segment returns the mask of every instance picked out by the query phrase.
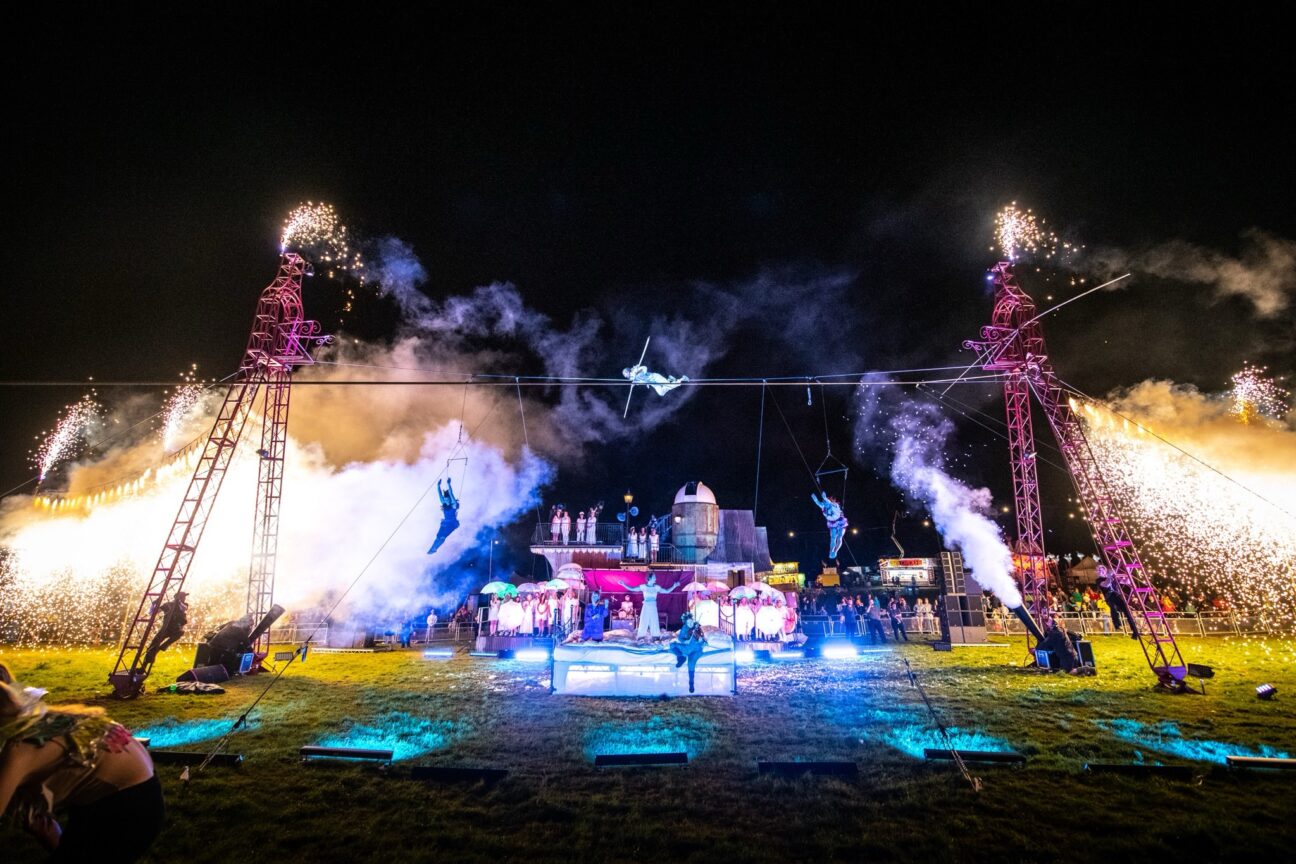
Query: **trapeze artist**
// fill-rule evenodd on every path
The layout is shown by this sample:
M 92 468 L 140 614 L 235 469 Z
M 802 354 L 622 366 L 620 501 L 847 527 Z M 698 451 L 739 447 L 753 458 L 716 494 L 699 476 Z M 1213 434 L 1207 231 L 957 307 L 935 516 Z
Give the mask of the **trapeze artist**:
M 454 493 L 451 480 L 447 477 L 446 484 L 446 490 L 442 490 L 440 480 L 436 481 L 443 514 L 442 520 L 437 535 L 433 544 L 429 549 L 427 554 L 434 554 L 442 545 L 454 530 L 458 528 L 460 523 L 457 518 L 457 514 L 460 504 Z
M 655 391 L 659 397 L 689 381 L 687 376 L 676 377 L 663 375 L 655 372 L 649 372 L 643 362 L 651 337 L 648 337 L 638 362 L 634 365 L 623 369 L 622 375 L 631 382 L 623 417 L 628 416 L 628 410 L 635 386 L 641 385 L 649 387 Z
M 829 559 L 836 560 L 844 539 L 844 535 L 848 522 L 841 507 L 840 503 L 825 492 L 821 501 L 817 494 L 812 494 L 811 499 L 822 511 L 829 530 Z

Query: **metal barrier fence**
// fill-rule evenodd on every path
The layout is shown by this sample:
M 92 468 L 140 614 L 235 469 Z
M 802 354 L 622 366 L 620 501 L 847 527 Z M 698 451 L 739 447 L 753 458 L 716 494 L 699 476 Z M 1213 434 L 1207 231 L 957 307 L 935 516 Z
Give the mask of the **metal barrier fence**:
M 411 635 L 411 644 L 427 644 L 433 642 L 451 642 L 455 643 L 473 640 L 476 631 L 472 622 L 461 623 L 448 621 L 436 623 L 430 638 L 428 628 L 414 628 Z M 300 644 L 313 634 L 312 644 L 323 646 L 328 644 L 329 629 L 327 625 L 316 628 L 315 624 L 295 624 L 282 627 L 271 628 L 269 641 L 280 644 Z M 400 638 L 399 632 L 390 633 L 374 631 L 374 641 L 378 644 L 399 644 Z M 348 633 L 354 632 L 354 628 L 346 628 Z
M 1212 611 L 1196 613 L 1167 613 L 1165 617 L 1172 632 L 1184 636 L 1249 635 L 1265 633 L 1254 616 L 1228 611 Z M 1109 614 L 1096 612 L 1060 612 L 1054 616 L 1066 629 L 1085 635 L 1098 635 L 1128 633 L 1128 628 L 1118 631 L 1114 628 Z M 901 615 L 907 634 L 939 635 L 939 622 L 934 614 L 921 616 L 911 611 Z M 1019 635 L 1026 634 L 1025 626 L 1013 615 L 1002 617 L 991 612 L 986 615 L 987 634 Z M 831 616 L 829 623 L 829 635 L 847 635 L 846 625 L 836 616 Z M 867 625 L 863 616 L 857 616 L 855 636 L 867 636 Z M 891 634 L 892 628 L 888 615 L 883 614 L 881 621 L 885 633 Z

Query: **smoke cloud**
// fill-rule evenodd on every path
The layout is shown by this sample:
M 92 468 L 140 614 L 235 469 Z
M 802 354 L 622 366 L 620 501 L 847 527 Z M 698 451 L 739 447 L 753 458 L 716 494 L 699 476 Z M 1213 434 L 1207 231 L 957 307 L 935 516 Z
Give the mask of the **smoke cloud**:
M 898 387 L 870 385 L 858 388 L 855 441 L 858 454 L 871 454 L 887 465 L 893 485 L 911 500 L 926 507 L 947 545 L 961 553 L 979 585 L 995 594 L 1008 608 L 1020 607 L 1023 599 L 1015 580 L 1011 553 L 994 521 L 987 515 L 993 511 L 989 489 L 969 487 L 949 474 L 947 452 L 955 426 L 934 404 L 918 402 L 902 395 Z
M 1278 237 L 1259 229 L 1251 229 L 1242 235 L 1242 247 L 1237 257 L 1177 240 L 1133 251 L 1100 247 L 1089 254 L 1088 263 L 1104 280 L 1127 272 L 1142 273 L 1164 279 L 1210 286 L 1218 298 L 1241 297 L 1249 301 L 1260 318 L 1273 318 L 1287 310 L 1296 291 L 1296 241 Z
M 644 297 L 644 315 L 582 311 L 564 325 L 529 306 L 511 283 L 491 283 L 464 294 L 435 299 L 422 292 L 428 273 L 407 243 L 388 237 L 369 256 L 371 276 L 401 312 L 401 326 L 389 341 L 365 342 L 346 337 L 319 351 L 316 365 L 297 369 L 292 401 L 275 596 L 292 613 L 332 603 L 367 565 L 367 572 L 338 614 L 357 622 L 388 622 L 459 603 L 482 576 L 458 564 L 489 541 L 493 528 L 526 517 L 562 464 L 580 459 L 587 447 L 632 438 L 669 421 L 696 392 L 684 386 L 662 398 L 641 389 L 626 421 L 620 416 L 627 389 L 619 371 L 637 357 L 644 337 L 653 336 L 646 364 L 667 374 L 701 377 L 735 345 L 745 328 L 760 328 L 790 358 L 822 358 L 817 329 L 849 324 L 839 311 L 853 277 L 843 273 L 772 271 L 733 285 L 698 284 L 671 292 L 678 301 L 656 313 L 652 296 Z M 191 472 L 196 452 L 167 455 L 155 430 L 145 428 L 66 467 L 67 494 L 76 503 L 58 506 L 18 495 L 0 503 L 0 639 L 10 641 L 112 641 L 126 609 L 138 601 Z M 190 572 L 191 635 L 243 612 L 261 419 L 252 415 Z M 604 386 L 523 388 L 526 434 L 518 417 L 518 394 L 508 376 L 501 386 L 394 386 L 397 381 L 478 381 L 509 375 L 613 379 Z M 433 488 L 438 477 L 452 478 L 461 502 L 460 527 L 434 557 L 426 554 L 442 517 Z M 193 409 L 184 426 L 200 447 L 224 392 L 215 387 Z

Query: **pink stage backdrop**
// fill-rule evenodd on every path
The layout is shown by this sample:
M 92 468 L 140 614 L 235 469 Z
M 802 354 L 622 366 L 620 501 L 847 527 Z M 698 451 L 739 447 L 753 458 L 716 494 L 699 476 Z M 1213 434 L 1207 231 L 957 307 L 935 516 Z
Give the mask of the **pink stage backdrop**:
M 657 602 L 659 611 L 666 614 L 667 622 L 666 627 L 677 629 L 682 613 L 687 609 L 687 594 L 682 591 L 683 586 L 694 581 L 695 575 L 693 570 L 675 570 L 671 571 L 656 571 L 658 586 L 665 589 L 680 585 L 670 594 L 658 593 Z M 624 581 L 627 585 L 638 586 L 645 583 L 647 575 L 646 571 L 622 570 L 597 570 L 585 569 L 584 574 L 587 590 L 597 590 L 608 599 L 612 615 L 627 594 L 616 580 Z M 630 591 L 628 595 L 634 604 L 637 616 L 642 605 L 642 594 Z

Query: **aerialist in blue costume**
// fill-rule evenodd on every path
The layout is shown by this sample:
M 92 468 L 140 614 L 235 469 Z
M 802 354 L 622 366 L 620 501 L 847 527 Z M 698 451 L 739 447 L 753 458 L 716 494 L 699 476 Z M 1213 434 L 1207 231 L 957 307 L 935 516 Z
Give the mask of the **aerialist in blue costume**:
M 590 641 L 601 642 L 603 639 L 605 623 L 609 613 L 608 605 L 606 600 L 600 601 L 599 591 L 592 592 L 590 603 L 586 605 L 584 612 L 584 624 L 580 637 L 580 641 Z
M 434 554 L 460 524 L 457 518 L 457 511 L 460 505 L 454 493 L 451 481 L 447 478 L 445 492 L 441 488 L 441 480 L 437 482 L 438 492 L 443 512 L 443 517 L 435 540 L 427 554 Z
M 835 561 L 843 541 L 845 530 L 849 523 L 838 501 L 830 496 L 825 492 L 821 501 L 817 495 L 812 494 L 811 499 L 822 511 L 829 530 L 829 558 Z

